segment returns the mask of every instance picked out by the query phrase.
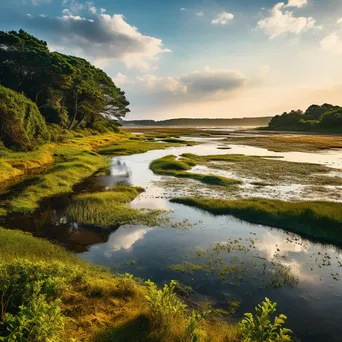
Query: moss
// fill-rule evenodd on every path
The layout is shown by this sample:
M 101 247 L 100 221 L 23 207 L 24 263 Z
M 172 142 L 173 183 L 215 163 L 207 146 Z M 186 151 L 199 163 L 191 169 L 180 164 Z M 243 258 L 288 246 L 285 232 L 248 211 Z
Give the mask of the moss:
M 276 200 L 271 200 L 259 198 L 236 200 L 228 200 L 194 197 L 186 197 L 182 198 L 173 198 L 171 201 L 175 203 L 179 203 L 205 210 L 215 215 L 232 215 L 240 219 L 253 223 L 261 224 L 279 228 L 296 233 L 300 234 L 309 238 L 318 239 L 321 241 L 330 242 L 338 245 L 342 245 L 342 229 L 341 225 L 342 219 L 342 204 L 333 202 L 288 202 Z
M 188 178 L 192 179 L 197 180 L 203 183 L 208 184 L 224 186 L 228 186 L 241 183 L 241 181 L 220 176 L 212 175 L 199 174 L 190 172 L 185 172 L 192 169 L 197 163 L 193 160 L 189 158 L 184 158 L 177 160 L 175 156 L 171 155 L 165 157 L 151 161 L 150 168 L 155 174 L 172 176 L 182 178 Z

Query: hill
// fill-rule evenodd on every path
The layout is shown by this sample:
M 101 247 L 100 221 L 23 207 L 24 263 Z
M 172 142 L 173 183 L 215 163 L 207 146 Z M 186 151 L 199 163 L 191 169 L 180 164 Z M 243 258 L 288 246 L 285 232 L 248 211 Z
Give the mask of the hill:
M 225 119 L 217 118 L 184 118 L 163 120 L 159 121 L 151 120 L 142 120 L 124 121 L 120 121 L 121 126 L 170 126 L 197 127 L 216 127 L 239 126 L 263 126 L 268 125 L 272 117 L 253 117 L 251 118 L 223 118 Z

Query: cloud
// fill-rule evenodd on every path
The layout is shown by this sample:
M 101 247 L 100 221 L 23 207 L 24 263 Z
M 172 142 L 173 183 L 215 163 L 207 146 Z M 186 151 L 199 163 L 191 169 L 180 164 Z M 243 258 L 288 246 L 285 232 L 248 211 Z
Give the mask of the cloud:
M 270 15 L 264 19 L 261 20 L 257 23 L 257 27 L 263 31 L 268 35 L 271 40 L 278 36 L 290 33 L 295 34 L 300 34 L 301 32 L 316 28 L 317 29 L 321 29 L 321 26 L 316 26 L 316 21 L 311 17 L 294 17 L 293 12 L 289 11 L 283 11 L 284 3 L 280 2 L 281 3 L 276 4 L 270 12 Z
M 198 12 L 195 14 L 198 16 L 204 16 L 204 12 L 202 11 Z
M 126 75 L 123 74 L 119 72 L 113 79 L 114 83 L 117 85 L 121 86 L 126 84 L 131 83 Z
M 119 14 L 110 15 L 102 13 L 94 15 L 90 19 L 70 14 L 75 13 L 71 8 L 63 10 L 63 17 L 35 16 L 27 17 L 27 25 L 44 33 L 44 38 L 47 39 L 49 44 L 57 47 L 63 47 L 63 50 L 89 59 L 94 62 L 99 62 L 105 64 L 111 61 L 123 61 L 129 67 L 137 67 L 143 70 L 147 70 L 158 61 L 159 55 L 171 51 L 164 48 L 162 40 L 154 37 L 144 35 L 138 31 L 136 27 L 132 26 L 126 22 L 124 16 Z
M 181 8 L 180 11 L 186 11 L 186 8 Z
M 342 24 L 342 18 L 340 18 L 337 20 L 337 24 Z
M 269 75 L 269 74 L 271 70 L 270 66 L 268 65 L 261 65 L 259 68 L 257 75 L 257 78 L 264 78 Z
M 332 33 L 320 41 L 320 45 L 322 50 L 335 53 L 342 54 L 342 41 L 340 37 L 337 33 L 338 32 L 334 32 Z
M 223 13 L 219 13 L 212 21 L 212 24 L 218 24 L 225 25 L 230 21 L 234 19 L 234 15 L 231 13 L 225 12 L 221 12 Z
M 197 71 L 178 77 L 159 78 L 155 75 L 149 74 L 137 77 L 137 83 L 147 89 L 153 90 L 159 93 L 177 95 L 182 101 L 191 100 L 197 100 L 207 97 L 214 97 L 243 88 L 247 83 L 247 78 L 239 72 L 234 70 L 214 70 L 206 67 L 205 69 Z
M 308 4 L 308 0 L 289 0 L 287 5 L 284 7 L 295 7 L 300 8 L 306 6 Z

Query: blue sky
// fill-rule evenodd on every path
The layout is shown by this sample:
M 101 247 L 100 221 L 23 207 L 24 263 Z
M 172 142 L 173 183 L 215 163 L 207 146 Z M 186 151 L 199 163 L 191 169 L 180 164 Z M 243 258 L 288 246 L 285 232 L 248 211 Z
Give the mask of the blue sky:
M 99 67 L 103 68 L 126 93 L 131 103 L 131 113 L 127 119 L 151 118 L 158 119 L 177 117 L 236 117 L 273 115 L 287 110 L 307 107 L 311 104 L 329 102 L 342 105 L 342 0 L 288 0 L 281 2 L 270 0 L 163 0 L 96 0 L 92 1 L 70 0 L 0 0 L 0 30 L 23 29 L 48 42 L 50 49 L 86 58 Z

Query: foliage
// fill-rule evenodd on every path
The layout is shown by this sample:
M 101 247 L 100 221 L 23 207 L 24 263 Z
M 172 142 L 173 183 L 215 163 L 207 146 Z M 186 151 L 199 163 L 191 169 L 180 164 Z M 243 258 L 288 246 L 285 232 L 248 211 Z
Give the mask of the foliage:
M 2 86 L 0 86 L 0 134 L 2 142 L 6 147 L 25 151 L 34 149 L 38 145 L 50 140 L 50 135 L 46 126 L 44 117 L 40 113 L 37 106 L 23 95 Z
M 276 303 L 271 302 L 267 297 L 265 300 L 255 308 L 256 313 L 254 317 L 252 313 L 246 313 L 245 318 L 241 321 L 239 325 L 241 329 L 242 338 L 244 342 L 288 342 L 292 341 L 290 335 L 292 332 L 290 329 L 282 328 L 287 318 L 285 315 L 281 314 L 275 317 L 273 323 L 271 319 L 276 310 Z
M 113 83 L 112 79 L 100 69 L 93 66 L 84 59 L 49 51 L 47 43 L 38 39 L 22 30 L 18 32 L 12 31 L 6 32 L 0 31 L 0 79 L 3 86 L 24 94 L 16 97 L 23 103 L 18 104 L 14 111 L 21 115 L 25 108 L 30 109 L 29 114 L 31 118 L 38 117 L 39 110 L 48 124 L 55 124 L 62 128 L 70 130 L 89 128 L 95 129 L 102 133 L 118 129 L 113 120 L 124 117 L 129 110 L 125 93 Z M 7 116 L 13 116 L 8 103 L 5 103 L 4 109 Z M 24 95 L 30 100 L 25 99 Z
M 313 105 L 308 108 L 305 113 L 300 110 L 293 110 L 288 113 L 286 112 L 281 115 L 277 115 L 271 119 L 268 128 L 273 129 L 285 130 L 312 131 L 323 131 L 342 132 L 342 107 L 330 105 L 331 104 L 323 104 L 323 106 Z

